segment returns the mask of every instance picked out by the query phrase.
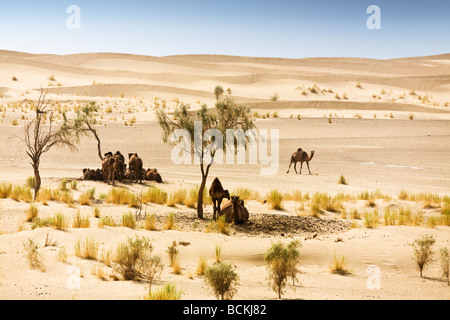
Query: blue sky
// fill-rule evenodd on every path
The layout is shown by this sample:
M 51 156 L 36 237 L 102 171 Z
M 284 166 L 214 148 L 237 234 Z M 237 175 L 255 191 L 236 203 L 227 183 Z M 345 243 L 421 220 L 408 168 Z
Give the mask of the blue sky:
M 40 53 L 68 54 L 90 52 L 117 52 L 161 56 L 181 54 L 218 54 L 269 57 L 301 58 L 308 57 L 359 57 L 380 59 L 450 53 L 450 0 L 415 1 L 379 0 L 315 0 L 239 0 L 217 1 L 213 0 L 117 1 L 96 0 L 22 1 L 0 1 L 0 49 Z M 381 10 L 381 30 L 369 30 L 365 24 L 370 15 L 366 12 L 369 5 L 378 5 Z M 66 11 L 70 5 L 79 5 L 81 29 L 72 31 L 65 26 L 69 15 Z

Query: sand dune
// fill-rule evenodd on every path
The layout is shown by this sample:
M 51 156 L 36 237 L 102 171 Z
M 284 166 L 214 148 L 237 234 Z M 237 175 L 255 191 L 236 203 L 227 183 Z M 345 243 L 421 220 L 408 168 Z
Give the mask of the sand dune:
M 194 109 L 205 103 L 212 108 L 217 100 L 213 92 L 215 85 L 222 85 L 226 94 L 250 107 L 258 129 L 279 129 L 279 169 L 274 176 L 261 176 L 261 164 L 225 165 L 213 164 L 207 185 L 217 176 L 232 193 L 239 188 L 247 188 L 259 193 L 260 199 L 248 199 L 245 203 L 250 212 L 250 224 L 232 227 L 230 235 L 205 232 L 212 216 L 212 205 L 204 206 L 206 220 L 197 220 L 195 209 L 178 204 L 173 207 L 148 203 L 145 207 L 146 212 L 155 214 L 160 230 L 169 213 L 175 213 L 177 230 L 150 231 L 120 227 L 98 228 L 99 219 L 93 216 L 94 205 L 101 209 L 101 217 L 108 216 L 120 225 L 123 213 L 135 211 L 126 205 L 113 205 L 102 199 L 113 187 L 105 183 L 81 180 L 82 168 L 100 168 L 96 142 L 90 137 L 82 137 L 76 152 L 53 148 L 42 157 L 40 165 L 44 188 L 59 189 L 62 180 L 77 181 L 77 190 L 69 190 L 75 201 L 71 208 L 61 201 L 37 202 L 40 218 L 50 218 L 61 212 L 72 221 L 77 212 L 90 220 L 91 228 L 60 231 L 50 228 L 31 229 L 31 223 L 25 221 L 29 203 L 0 198 L 0 299 L 141 299 L 148 289 L 145 282 L 112 280 L 109 276 L 101 280 L 96 268 L 103 268 L 107 274 L 112 274 L 112 269 L 99 260 L 84 260 L 75 255 L 76 242 L 89 236 L 97 241 L 101 250 L 113 250 L 129 236 L 146 236 L 153 241 L 155 252 L 163 258 L 164 270 L 156 285 L 173 282 L 184 292 L 183 299 L 213 299 L 203 280 L 195 271 L 201 255 L 213 264 L 215 245 L 222 246 L 224 260 L 232 264 L 241 278 L 236 299 L 251 300 L 276 299 L 276 294 L 269 290 L 263 256 L 274 241 L 288 242 L 294 238 L 302 240 L 299 281 L 295 287 L 289 286 L 282 297 L 290 299 L 450 299 L 448 287 L 441 277 L 438 262 L 427 268 L 424 278 L 420 278 L 412 260 L 411 243 L 420 236 L 431 233 L 436 239 L 435 253 L 450 244 L 450 227 L 443 225 L 434 226 L 429 222 L 442 216 L 442 204 L 400 199 L 401 191 L 448 197 L 450 193 L 450 54 L 385 60 L 350 58 L 314 58 L 298 59 L 264 58 L 214 55 L 183 55 L 160 57 L 112 53 L 90 53 L 69 55 L 33 54 L 0 50 L 0 181 L 22 186 L 33 173 L 23 145 L 13 136 L 23 136 L 23 128 L 35 115 L 32 103 L 38 99 L 41 86 L 46 92 L 58 123 L 64 109 L 71 117 L 85 102 L 96 101 L 100 108 L 96 128 L 101 139 L 103 151 L 138 152 L 146 168 L 158 168 L 165 182 L 156 186 L 169 193 L 192 189 L 200 183 L 199 165 L 175 165 L 171 160 L 172 146 L 162 143 L 160 125 L 155 120 L 155 108 L 165 106 L 170 114 L 175 105 L 186 102 Z M 330 195 L 358 195 L 368 192 L 387 194 L 389 199 L 378 199 L 373 203 L 357 198 L 343 202 L 341 212 L 325 209 L 316 218 L 309 215 L 311 200 L 285 200 L 283 210 L 271 209 L 264 200 L 273 188 L 288 195 L 295 190 L 311 196 L 318 192 Z M 422 224 L 385 226 L 382 219 L 385 209 L 398 211 L 406 207 L 423 220 Z M 300 147 L 316 154 L 311 161 L 311 175 L 307 174 L 304 164 L 302 175 L 286 172 L 292 153 Z M 31 238 L 40 246 L 39 252 L 44 259 L 45 271 L 30 270 L 23 256 L 23 244 Z M 180 250 L 182 274 L 177 276 L 168 265 L 167 248 L 174 241 L 186 243 Z M 347 256 L 352 275 L 344 277 L 330 273 L 329 267 L 334 254 Z M 381 290 L 372 290 L 367 286 L 368 266 L 378 266 L 381 271 Z M 355 209 L 359 214 L 380 212 L 379 226 L 366 229 L 363 218 L 348 218 Z M 153 183 L 136 184 L 125 182 L 116 185 L 136 194 L 157 185 Z M 66 284 L 74 267 L 82 271 L 81 287 L 75 290 Z M 78 202 L 81 193 L 95 189 L 95 199 L 90 207 Z M 57 256 L 64 247 L 68 255 L 67 262 L 58 261 Z M 48 235 L 57 243 L 43 247 Z M 349 181 L 347 185 L 337 183 L 341 174 Z
M 298 108 L 307 108 L 310 101 L 313 109 L 315 101 L 325 100 L 337 103 L 333 93 L 324 97 L 314 94 L 302 95 L 299 87 L 306 88 L 315 84 L 322 89 L 331 90 L 341 95 L 346 94 L 349 102 L 369 102 L 383 90 L 387 92 L 376 102 L 383 106 L 374 109 L 394 110 L 392 102 L 400 96 L 408 96 L 412 89 L 421 96 L 436 96 L 424 102 L 416 98 L 413 104 L 444 104 L 449 93 L 450 67 L 445 61 L 448 55 L 428 57 L 382 60 L 347 58 L 315 58 L 297 59 L 263 58 L 211 55 L 183 55 L 164 57 L 155 57 L 110 53 L 93 53 L 62 56 L 56 55 L 36 55 L 7 51 L 0 51 L 1 76 L 4 83 L 3 87 L 12 89 L 20 87 L 25 89 L 35 90 L 41 86 L 62 94 L 77 94 L 87 99 L 91 96 L 117 95 L 121 93 L 133 95 L 143 91 L 150 93 L 159 93 L 177 94 L 190 98 L 188 103 L 192 103 L 200 98 L 209 103 L 214 103 L 212 89 L 217 84 L 231 88 L 235 97 L 247 102 L 269 102 L 274 89 L 279 91 L 280 100 L 302 102 L 294 106 Z M 61 88 L 50 87 L 46 77 L 54 75 Z M 94 81 L 98 84 L 114 86 L 114 89 L 106 87 L 84 88 L 92 85 Z M 11 76 L 20 77 L 21 83 L 11 83 Z M 8 95 L 9 101 L 17 100 L 17 93 Z M 154 86 L 133 89 L 137 84 Z M 356 83 L 361 83 L 361 88 L 355 88 Z M 277 110 L 284 105 L 273 105 Z

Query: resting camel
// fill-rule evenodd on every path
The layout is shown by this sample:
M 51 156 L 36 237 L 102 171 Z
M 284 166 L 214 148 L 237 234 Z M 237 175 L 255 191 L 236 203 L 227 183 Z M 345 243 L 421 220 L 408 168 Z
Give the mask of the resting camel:
M 309 157 L 307 153 L 300 148 L 291 156 L 291 160 L 287 173 L 289 173 L 292 163 L 294 163 L 294 169 L 297 174 L 296 166 L 297 162 L 301 162 L 300 174 L 301 174 L 303 162 L 306 162 L 308 167 L 309 174 L 311 175 L 310 166 L 309 168 L 309 163 L 312 159 L 314 155 L 314 151 L 311 151 L 311 155 Z
M 226 217 L 227 222 L 235 221 L 233 222 L 237 224 L 243 223 L 247 223 L 249 218 L 249 213 L 247 209 L 245 207 L 242 200 L 240 200 L 238 196 L 232 196 L 230 200 L 226 203 L 224 205 L 220 212 L 219 216 L 225 215 Z
M 211 196 L 213 204 L 213 219 L 216 220 L 217 216 L 220 212 L 220 207 L 221 203 L 224 198 L 229 199 L 230 199 L 229 191 L 228 190 L 224 190 L 219 179 L 215 178 L 211 185 L 210 189 L 209 190 L 209 195 Z
M 141 158 L 140 159 L 137 153 L 129 153 L 129 169 L 133 177 L 136 181 L 137 183 L 138 179 L 141 184 L 142 180 L 142 176 L 143 162 Z

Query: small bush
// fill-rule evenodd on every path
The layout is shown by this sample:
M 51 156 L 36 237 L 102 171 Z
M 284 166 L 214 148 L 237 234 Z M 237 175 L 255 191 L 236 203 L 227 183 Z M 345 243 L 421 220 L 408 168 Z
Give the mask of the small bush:
M 414 258 L 416 265 L 420 272 L 420 277 L 422 277 L 423 269 L 428 265 L 432 263 L 433 259 L 433 254 L 432 247 L 435 243 L 434 236 L 426 235 L 421 238 L 417 239 L 413 242 L 412 247 L 414 255 Z
M 38 214 L 38 208 L 34 205 L 30 205 L 30 206 L 26 213 L 27 215 L 26 222 L 30 222 L 37 218 Z
M 58 230 L 66 230 L 68 227 L 68 220 L 66 216 L 63 213 L 59 212 L 58 212 L 53 219 L 53 226 Z
M 154 292 L 153 293 L 150 289 L 148 295 L 144 296 L 144 300 L 180 300 L 183 293 L 182 291 L 177 289 L 175 284 L 169 283 L 168 283 L 163 286 Z
M 26 184 L 25 185 L 29 188 L 34 189 L 36 185 L 36 178 L 33 176 L 29 176 L 26 181 Z
M 153 203 L 162 205 L 167 203 L 168 196 L 167 192 L 164 191 L 158 188 L 151 187 L 149 188 L 148 188 L 146 192 L 144 192 L 142 201 L 144 202 L 142 203 Z
M 277 293 L 279 298 L 281 299 L 281 295 L 286 284 L 289 276 L 292 276 L 293 280 L 294 281 L 298 272 L 297 266 L 299 259 L 301 244 L 299 240 L 294 240 L 286 246 L 280 242 L 273 244 L 271 248 L 267 250 L 263 257 L 269 272 L 269 278 L 271 282 L 271 288 Z
M 23 255 L 32 269 L 43 269 L 43 260 L 39 252 L 38 251 L 39 247 L 33 240 L 28 238 L 28 241 L 24 242 L 23 243 L 24 251 Z
M 347 267 L 348 267 L 348 262 L 345 256 L 337 257 L 339 256 L 334 255 L 333 258 L 332 263 L 330 267 L 330 271 L 333 273 L 341 275 L 347 275 L 351 274 L 351 273 Z
M 136 219 L 133 213 L 129 212 L 128 212 L 122 215 L 122 225 L 123 227 L 127 227 L 133 229 L 137 228 L 136 227 Z
M 175 228 L 174 217 L 174 213 L 169 213 L 169 214 L 166 219 L 165 225 L 164 226 L 164 230 L 174 230 Z
M 205 271 L 208 266 L 207 263 L 207 259 L 205 257 L 201 256 L 199 259 L 199 263 L 196 270 L 197 275 L 204 275 Z
M 179 250 L 177 249 L 177 245 L 176 241 L 174 241 L 171 246 L 169 246 L 167 251 L 170 265 L 172 268 L 178 259 Z
M 77 213 L 73 218 L 72 228 L 90 228 L 90 221 L 88 217 L 82 217 L 79 210 L 77 210 Z
M 346 185 L 348 184 L 347 181 L 343 175 L 341 175 L 338 181 L 339 184 Z
M 84 242 L 80 239 L 75 246 L 75 255 L 78 257 L 89 260 L 96 260 L 98 255 L 99 245 L 94 239 L 92 239 L 86 238 Z
M 107 227 L 116 227 L 116 223 L 115 223 L 114 219 L 108 216 L 105 216 L 101 218 L 98 224 L 99 229 L 100 228 Z
M 270 100 L 273 102 L 275 102 L 279 100 L 279 96 L 278 93 L 273 94 L 271 97 L 270 95 Z
M 224 263 L 219 263 L 207 268 L 205 272 L 205 281 L 208 285 L 217 299 L 226 300 L 224 299 L 231 300 L 237 291 L 239 277 L 233 269 L 232 265 Z
M 125 280 L 133 280 L 139 278 L 140 276 L 139 268 L 138 267 L 141 260 L 145 259 L 150 256 L 153 249 L 152 243 L 148 238 L 144 237 L 140 237 L 136 236 L 135 238 L 128 237 L 126 242 L 121 243 L 117 248 L 114 263 L 114 267 L 117 272 L 122 275 Z
M 277 190 L 271 190 L 267 195 L 267 201 L 272 209 L 278 210 L 282 210 L 283 208 L 283 194 Z
M 144 229 L 148 231 L 157 231 L 158 229 L 156 225 L 156 216 L 153 214 L 149 215 L 147 215 L 145 219 L 144 225 Z

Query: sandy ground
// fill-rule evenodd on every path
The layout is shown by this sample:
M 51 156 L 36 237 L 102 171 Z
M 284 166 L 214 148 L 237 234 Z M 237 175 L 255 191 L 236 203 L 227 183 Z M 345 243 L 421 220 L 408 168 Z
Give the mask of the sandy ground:
M 378 190 L 393 197 L 391 201 L 377 201 L 377 208 L 382 212 L 386 207 L 407 205 L 427 216 L 439 214 L 439 208 L 423 208 L 420 203 L 397 201 L 401 189 L 413 192 L 432 192 L 443 196 L 450 195 L 450 109 L 444 105 L 450 101 L 449 55 L 380 61 L 361 59 L 272 59 L 214 56 L 194 56 L 152 57 L 111 54 L 87 54 L 67 56 L 37 55 L 0 51 L 0 137 L 0 182 L 23 184 L 32 173 L 24 148 L 14 136 L 23 136 L 23 127 L 34 115 L 33 111 L 22 106 L 38 97 L 41 84 L 49 92 L 48 97 L 58 105 L 69 108 L 94 99 L 102 108 L 98 129 L 104 151 L 138 152 L 147 168 L 158 168 L 165 182 L 157 187 L 170 192 L 199 185 L 201 171 L 197 165 L 176 166 L 170 159 L 172 146 L 162 143 L 160 126 L 155 122 L 154 105 L 166 100 L 169 112 L 178 99 L 196 107 L 201 103 L 214 104 L 213 87 L 218 84 L 231 89 L 235 99 L 249 105 L 261 117 L 255 120 L 258 129 L 279 130 L 279 169 L 275 175 L 261 176 L 262 165 L 213 165 L 207 185 L 217 176 L 230 191 L 242 187 L 259 191 L 261 195 L 273 189 L 288 193 L 294 190 L 312 194 L 318 191 L 334 195 L 340 192 L 351 194 Z M 440 276 L 438 254 L 439 248 L 450 247 L 450 228 L 446 227 L 379 226 L 373 229 L 350 227 L 350 221 L 328 211 L 322 214 L 319 221 L 313 217 L 297 217 L 298 202 L 284 201 L 284 211 L 271 210 L 267 204 L 250 200 L 246 204 L 251 214 L 249 227 L 235 227 L 229 236 L 203 232 L 208 222 L 195 220 L 195 210 L 180 205 L 174 208 L 150 204 L 146 208 L 149 213 L 156 213 L 161 226 L 168 213 L 175 212 L 177 231 L 149 231 L 124 228 L 98 228 L 92 205 L 68 207 L 63 203 L 37 204 L 40 218 L 50 217 L 59 211 L 71 218 L 77 211 L 91 219 L 91 228 L 60 231 L 49 228 L 31 229 L 31 223 L 23 224 L 29 204 L 0 198 L 0 299 L 141 299 L 147 290 L 146 282 L 102 280 L 92 273 L 95 268 L 103 268 L 108 274 L 112 270 L 100 262 L 80 259 L 75 256 L 74 248 L 78 239 L 93 238 L 100 244 L 100 250 L 113 250 L 129 236 L 140 235 L 152 239 L 155 253 L 163 258 L 164 270 L 156 285 L 173 282 L 184 292 L 182 299 L 214 299 L 203 278 L 195 273 L 201 255 L 213 264 L 215 245 L 221 245 L 223 260 L 234 265 L 241 280 L 235 299 L 254 300 L 276 299 L 277 295 L 269 289 L 266 270 L 262 256 L 274 241 L 288 242 L 297 237 L 302 242 L 299 277 L 295 286 L 287 286 L 282 298 L 292 299 L 450 299 L 450 289 Z M 53 149 L 42 157 L 41 166 L 44 187 L 57 187 L 63 179 L 80 179 L 82 169 L 100 167 L 94 139 L 83 138 L 76 153 L 63 149 Z M 436 237 L 436 261 L 420 276 L 414 265 L 411 245 L 414 240 L 427 233 Z M 303 167 L 303 175 L 286 174 L 291 154 L 299 147 L 316 153 L 310 164 L 312 175 Z M 35 240 L 44 261 L 45 271 L 30 270 L 23 256 L 23 241 Z M 175 275 L 169 266 L 166 249 L 173 241 L 190 243 L 180 247 L 182 275 Z M 329 267 L 335 254 L 347 257 L 352 274 L 344 277 L 330 273 Z M 75 201 L 83 191 L 95 187 L 97 196 L 112 189 L 105 183 L 79 180 L 77 190 L 72 191 Z M 117 220 L 130 208 L 98 202 L 101 213 Z M 381 290 L 371 290 L 367 286 L 368 268 L 373 265 L 381 270 Z M 81 271 L 80 289 L 74 289 L 67 285 L 74 269 Z M 345 203 L 346 209 L 366 210 L 364 200 Z M 155 183 L 122 184 L 137 193 Z M 69 257 L 66 263 L 57 260 L 58 251 L 65 246 Z M 57 243 L 53 246 L 43 248 L 47 235 Z M 349 185 L 337 184 L 340 175 L 344 175 Z M 212 206 L 205 206 L 206 217 L 210 219 Z M 133 126 L 123 124 L 133 117 L 137 118 Z M 281 97 L 275 102 L 269 99 L 275 92 Z M 267 226 L 283 221 L 270 232 Z M 309 91 L 316 84 L 318 94 Z M 271 119 L 262 119 L 268 112 Z M 18 233 L 19 225 L 26 227 Z

